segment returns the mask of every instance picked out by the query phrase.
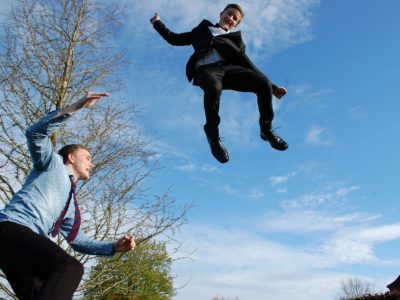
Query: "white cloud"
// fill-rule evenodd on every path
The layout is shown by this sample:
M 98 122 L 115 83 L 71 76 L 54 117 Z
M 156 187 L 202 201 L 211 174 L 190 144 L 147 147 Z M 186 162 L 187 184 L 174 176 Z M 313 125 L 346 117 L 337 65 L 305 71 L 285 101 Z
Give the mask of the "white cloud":
M 293 299 L 303 300 L 307 299 L 332 300 L 338 295 L 341 280 L 347 277 L 360 276 L 356 273 L 345 274 L 337 271 L 352 267 L 372 269 L 371 273 L 374 278 L 376 270 L 384 267 L 394 269 L 400 262 L 395 259 L 382 258 L 377 246 L 381 244 L 400 239 L 400 224 L 378 224 L 385 221 L 380 215 L 351 210 L 351 202 L 362 191 L 359 185 L 345 185 L 335 182 L 320 190 L 281 201 L 272 213 L 269 204 L 265 214 L 260 213 L 255 215 L 231 218 L 226 213 L 221 226 L 208 223 L 187 226 L 181 239 L 188 251 L 196 249 L 191 261 L 183 261 L 175 263 L 173 271 L 178 275 L 177 284 L 191 280 L 178 294 L 177 300 L 190 299 L 194 300 L 209 299 L 217 295 L 233 298 L 257 300 L 274 299 L 286 300 Z M 285 178 L 290 174 L 298 175 L 302 172 L 309 172 L 316 169 L 315 164 L 306 164 L 275 181 L 286 183 Z M 243 196 L 244 192 L 225 184 L 224 189 L 234 196 Z M 249 194 L 263 196 L 263 192 L 256 187 L 252 187 Z M 383 283 L 382 278 L 375 278 L 373 281 Z M 368 276 L 369 272 L 363 272 L 363 277 Z
M 208 266 L 213 265 L 215 270 L 228 271 L 250 269 L 259 270 L 265 268 L 260 263 L 266 264 L 271 268 L 279 272 L 285 273 L 300 269 L 305 270 L 312 266 L 322 266 L 323 263 L 318 256 L 298 248 L 294 247 L 289 247 L 257 235 L 248 230 L 243 228 L 243 224 L 238 224 L 230 228 L 224 229 L 204 226 L 190 226 L 186 230 L 189 235 L 185 237 L 185 243 L 187 248 L 197 249 L 192 258 L 196 261 L 202 261 L 199 270 L 206 270 Z
M 361 230 L 357 230 L 352 232 L 348 232 L 345 234 L 349 239 L 367 242 L 371 243 L 375 243 L 388 241 L 400 238 L 400 224 L 391 224 L 377 227 L 369 228 L 365 228 Z
M 210 173 L 219 172 L 219 169 L 216 167 L 212 165 L 206 164 L 202 166 L 201 169 L 202 171 L 206 173 Z
M 286 211 L 302 211 L 313 210 L 330 209 L 334 206 L 337 211 L 341 206 L 342 204 L 348 201 L 348 196 L 354 192 L 360 189 L 360 186 L 354 185 L 347 187 L 343 187 L 343 185 L 339 183 L 333 183 L 320 190 L 311 192 L 292 198 L 281 201 L 281 207 Z
M 243 190 L 237 187 L 234 187 L 230 184 L 226 184 L 221 187 L 216 189 L 222 190 L 225 193 L 232 197 L 240 198 L 244 200 L 256 201 L 261 199 L 265 197 L 265 194 L 261 187 L 256 186 L 250 187 L 246 190 Z
M 347 110 L 347 114 L 351 116 L 352 118 L 356 118 L 358 119 L 367 117 L 368 115 L 365 110 L 365 108 L 361 106 L 354 106 L 356 107 L 352 107 Z
M 333 300 L 339 292 L 340 281 L 347 277 L 357 276 L 357 274 L 346 274 L 338 272 L 338 266 L 361 264 L 365 266 L 380 268 L 385 264 L 392 266 L 400 262 L 382 260 L 377 254 L 375 248 L 377 244 L 400 238 L 400 224 L 390 224 L 372 227 L 371 221 L 376 220 L 373 216 L 357 213 L 333 216 L 327 213 L 319 215 L 315 212 L 299 216 L 291 215 L 292 225 L 305 226 L 311 230 L 312 224 L 325 232 L 321 237 L 311 236 L 308 240 L 291 238 L 289 242 L 279 242 L 279 235 L 260 233 L 257 228 L 247 222 L 234 221 L 226 223 L 224 228 L 204 224 L 197 226 L 189 225 L 185 228 L 183 239 L 185 248 L 191 250 L 196 249 L 191 261 L 184 260 L 176 263 L 173 271 L 179 274 L 176 284 L 191 280 L 179 293 L 176 300 L 191 299 L 195 300 L 209 299 L 217 295 L 233 298 L 258 300 L 273 299 L 289 300 L 294 298 L 299 300 L 308 299 Z M 382 281 L 382 277 L 374 281 Z
M 319 4 L 319 1 L 308 0 L 302 1 L 294 1 L 290 0 L 282 1 L 252 1 L 248 0 L 241 3 L 247 12 L 241 28 L 245 33 L 245 38 L 249 47 L 264 56 L 266 50 L 270 53 L 291 47 L 291 46 L 311 40 L 313 37 L 311 30 L 312 24 L 312 9 Z M 261 49 L 265 49 L 262 54 Z
M 244 38 L 251 52 L 255 54 L 259 54 L 265 57 L 267 52 L 270 54 L 310 40 L 313 38 L 312 30 L 312 10 L 319 5 L 320 0 L 272 0 L 268 1 L 262 0 L 244 0 L 240 3 L 245 12 L 245 17 L 237 29 L 244 32 Z M 149 24 L 149 20 L 156 11 L 160 13 L 161 18 L 172 31 L 179 32 L 189 31 L 203 19 L 208 19 L 213 22 L 217 22 L 219 18 L 219 14 L 226 5 L 226 1 L 201 1 L 191 2 L 183 0 L 169 1 L 165 0 L 139 1 L 126 1 L 128 14 L 136 16 L 127 20 L 133 22 L 132 26 L 137 26 L 145 21 Z
M 249 198 L 253 200 L 257 200 L 263 198 L 264 198 L 265 194 L 258 188 L 254 187 L 255 188 L 252 188 L 250 193 Z
M 222 188 L 224 192 L 231 195 L 235 196 L 239 196 L 239 191 L 231 186 L 232 185 L 226 184 Z
M 314 90 L 310 85 L 304 84 L 302 85 L 296 85 L 292 87 L 292 92 L 297 96 L 295 97 L 303 98 L 307 98 L 307 102 L 311 99 L 317 98 L 319 99 L 330 95 L 334 92 L 332 91 L 334 90 L 330 89 Z
M 189 249 L 197 249 L 193 257 L 193 261 L 180 261 L 175 264 L 173 272 L 179 272 L 178 282 L 185 282 L 190 278 L 189 284 L 180 291 L 176 299 L 191 299 L 195 300 L 210 299 L 214 296 L 220 295 L 225 297 L 256 300 L 275 299 L 287 300 L 292 299 L 304 300 L 308 299 L 331 300 L 337 295 L 340 280 L 346 275 L 328 269 L 334 266 L 335 261 L 329 260 L 330 254 L 315 248 L 296 245 L 284 245 L 254 234 L 254 230 L 243 228 L 243 224 L 238 224 L 233 227 L 224 229 L 213 227 L 202 226 L 188 226 L 185 231 L 185 246 Z
M 176 167 L 178 168 L 178 170 L 185 172 L 194 172 L 198 169 L 197 168 L 196 164 L 195 164 L 191 163 L 193 164 L 188 164 Z
M 374 227 L 354 228 L 348 228 L 344 230 L 340 230 L 336 235 L 336 236 L 326 243 L 321 249 L 331 256 L 331 259 L 341 262 L 350 263 L 375 262 L 385 263 L 374 253 L 374 248 L 377 244 L 399 239 L 400 237 L 400 224 L 391 224 L 387 225 L 383 225 Z
M 296 84 L 289 87 L 288 88 L 293 96 L 290 102 L 285 102 L 285 110 L 292 113 L 297 114 L 303 112 L 307 112 L 307 115 L 309 115 L 311 111 L 320 114 L 327 111 L 331 107 L 330 104 L 336 100 L 334 90 L 330 89 L 317 89 L 313 86 L 308 84 Z
M 276 191 L 276 193 L 281 194 L 287 193 L 288 191 L 288 189 L 286 188 L 278 188 Z
M 289 179 L 289 176 L 272 176 L 269 178 L 271 185 L 276 185 L 281 184 L 285 182 Z
M 282 201 L 281 205 L 284 209 L 289 210 L 297 210 L 310 208 L 319 207 L 322 205 L 329 203 L 333 198 L 334 200 L 334 195 L 330 192 L 321 192 L 319 193 L 312 193 L 303 195 L 299 197 Z
M 313 128 L 311 129 L 310 129 L 307 135 L 307 141 L 314 144 L 321 144 L 321 136 L 324 131 L 324 128 Z
M 268 232 L 281 232 L 293 234 L 308 234 L 323 231 L 336 231 L 349 226 L 353 226 L 356 224 L 367 224 L 380 218 L 380 214 L 369 214 L 357 212 L 351 212 L 349 205 L 349 196 L 353 195 L 360 187 L 355 185 L 347 187 L 336 184 L 332 184 L 321 191 L 313 192 L 289 199 L 284 200 L 280 202 L 281 210 L 269 211 L 259 222 L 262 228 Z
M 309 163 L 305 164 L 302 164 L 294 168 L 294 170 L 290 171 L 283 175 L 273 175 L 268 178 L 268 180 L 271 186 L 280 185 L 282 185 L 286 183 L 291 179 L 297 176 L 307 175 L 307 177 L 315 176 L 315 174 L 319 172 L 319 166 L 314 163 Z
M 369 222 L 379 218 L 379 215 L 372 215 L 360 213 L 339 214 L 335 214 L 324 211 L 310 210 L 299 210 L 289 211 L 281 213 L 269 213 L 264 217 L 264 221 L 262 221 L 262 227 L 268 232 L 282 232 L 300 234 L 306 234 L 322 231 L 334 231 L 349 225 Z
M 327 128 L 319 127 L 314 127 L 309 130 L 307 134 L 306 141 L 309 143 L 316 145 L 332 145 L 334 142 L 334 137 L 325 129 Z
M 337 196 L 342 197 L 344 197 L 357 190 L 361 188 L 358 186 L 350 186 L 352 187 L 345 188 L 341 188 L 336 192 Z
M 156 145 L 152 145 L 159 156 L 172 156 L 172 157 L 184 160 L 189 160 L 189 157 L 182 152 L 181 150 L 174 146 L 170 144 L 159 139 L 154 144 Z
M 374 253 L 373 249 L 370 244 L 366 243 L 361 243 L 358 241 L 348 240 L 342 239 L 338 239 L 334 241 L 331 241 L 322 247 L 324 252 L 329 255 L 330 260 L 335 261 L 338 263 L 344 263 L 351 264 L 360 263 L 377 262 L 378 260 Z
M 304 272 L 301 274 L 278 274 L 268 269 L 264 269 L 255 274 L 248 270 L 234 271 L 229 273 L 217 272 L 212 274 L 193 271 L 188 271 L 191 275 L 191 280 L 186 287 L 179 291 L 178 295 L 173 299 L 180 300 L 198 300 L 211 299 L 216 296 L 224 297 L 228 299 L 274 300 L 278 299 L 283 300 L 287 300 L 291 299 L 302 300 L 316 299 L 321 300 L 332 300 L 337 293 L 337 284 L 345 275 L 326 272 Z

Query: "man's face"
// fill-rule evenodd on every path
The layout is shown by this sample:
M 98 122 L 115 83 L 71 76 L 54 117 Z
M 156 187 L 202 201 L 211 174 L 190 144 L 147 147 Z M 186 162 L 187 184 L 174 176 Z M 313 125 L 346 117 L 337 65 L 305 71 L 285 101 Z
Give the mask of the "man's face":
M 238 24 L 240 21 L 242 16 L 241 15 L 240 11 L 234 8 L 229 8 L 224 11 L 220 13 L 220 17 L 219 26 L 224 29 L 227 30 L 231 30 L 235 28 Z
M 90 153 L 86 149 L 80 148 L 75 153 L 71 154 L 68 155 L 70 155 L 69 159 L 70 159 L 71 166 L 73 170 L 75 177 L 77 177 L 76 180 L 86 180 L 90 178 L 90 171 L 93 166 L 94 166 L 92 162 Z

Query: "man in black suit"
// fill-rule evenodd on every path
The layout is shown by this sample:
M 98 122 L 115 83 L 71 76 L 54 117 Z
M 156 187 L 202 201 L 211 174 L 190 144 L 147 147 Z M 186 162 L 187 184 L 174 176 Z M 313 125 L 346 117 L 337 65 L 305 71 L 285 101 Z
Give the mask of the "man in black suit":
M 242 8 L 236 4 L 228 4 L 220 14 L 220 21 L 215 25 L 205 19 L 196 27 L 192 31 L 178 34 L 170 31 L 161 21 L 158 12 L 150 21 L 157 32 L 171 45 L 180 46 L 190 45 L 194 46 L 194 52 L 187 63 L 186 72 L 189 82 L 193 80 L 193 84 L 201 87 L 204 92 L 204 105 L 206 120 L 204 128 L 213 156 L 221 163 L 229 162 L 229 155 L 219 136 L 218 126 L 220 122 L 219 107 L 221 91 L 226 89 L 244 92 L 254 92 L 257 96 L 259 113 L 260 135 L 262 139 L 269 142 L 273 148 L 282 151 L 288 149 L 288 144 L 272 130 L 272 122 L 274 115 L 272 105 L 272 94 L 279 99 L 286 95 L 287 90 L 272 83 L 252 62 L 245 53 L 245 46 L 240 31 L 230 33 L 240 22 L 244 16 Z

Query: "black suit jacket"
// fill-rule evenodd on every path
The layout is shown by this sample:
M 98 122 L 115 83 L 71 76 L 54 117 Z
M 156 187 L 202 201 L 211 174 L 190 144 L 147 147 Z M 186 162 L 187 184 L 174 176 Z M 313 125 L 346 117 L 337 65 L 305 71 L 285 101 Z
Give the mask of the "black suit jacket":
M 233 32 L 216 36 L 213 36 L 208 26 L 214 26 L 210 21 L 204 20 L 190 32 L 179 33 L 175 33 L 171 31 L 159 20 L 154 23 L 154 27 L 159 34 L 169 43 L 176 46 L 183 46 L 192 45 L 194 49 L 194 52 L 189 59 L 186 66 L 186 75 L 190 83 L 194 79 L 193 84 L 197 85 L 195 77 L 195 66 L 198 56 L 205 51 L 214 48 L 231 64 L 241 65 L 242 66 L 253 70 L 265 76 L 252 62 L 245 52 L 245 45 L 242 39 L 240 31 Z M 277 86 L 273 84 L 273 90 Z

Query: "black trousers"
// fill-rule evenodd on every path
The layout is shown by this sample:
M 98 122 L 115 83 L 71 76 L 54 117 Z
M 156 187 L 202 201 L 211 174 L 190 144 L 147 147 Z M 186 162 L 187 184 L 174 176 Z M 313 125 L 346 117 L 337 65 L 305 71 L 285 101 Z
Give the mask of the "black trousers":
M 70 300 L 78 286 L 84 271 L 82 264 L 77 260 L 68 254 L 59 246 L 47 238 L 37 234 L 28 228 L 12 222 L 0 222 L 0 267 L 10 284 L 17 297 L 21 300 L 35 299 L 46 300 Z
M 271 123 L 274 116 L 272 105 L 272 83 L 265 75 L 243 67 L 238 65 L 223 65 L 214 64 L 200 67 L 197 71 L 195 81 L 204 90 L 204 107 L 206 119 L 206 123 L 204 127 L 207 136 L 212 137 L 218 136 L 218 126 L 220 122 L 219 112 L 220 98 L 222 90 L 233 90 L 243 92 L 252 92 L 256 94 L 260 119 L 260 123 Z

